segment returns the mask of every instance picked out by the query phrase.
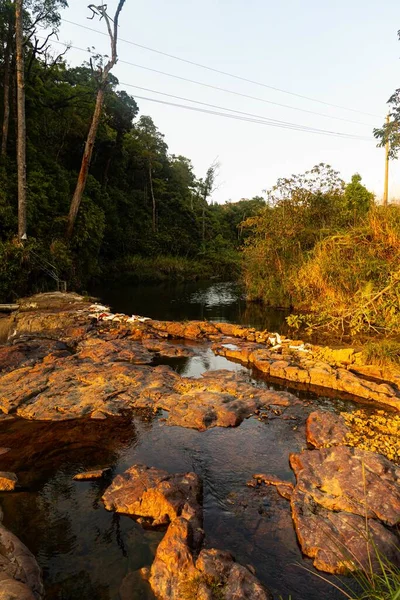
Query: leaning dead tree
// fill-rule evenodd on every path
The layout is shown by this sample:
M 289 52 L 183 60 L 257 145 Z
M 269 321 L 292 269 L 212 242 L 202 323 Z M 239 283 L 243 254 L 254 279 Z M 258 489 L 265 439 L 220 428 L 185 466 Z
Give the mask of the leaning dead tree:
M 88 18 L 93 19 L 97 16 L 101 19 L 104 19 L 106 23 L 111 45 L 111 56 L 105 66 L 99 66 L 96 79 L 98 84 L 96 102 L 91 124 L 86 142 L 79 175 L 75 191 L 71 202 L 67 227 L 67 236 L 71 238 L 73 231 L 75 222 L 85 188 L 94 146 L 102 111 L 109 74 L 111 70 L 117 62 L 117 50 L 118 22 L 125 0 L 119 0 L 118 6 L 113 20 L 107 13 L 107 5 L 103 4 L 98 6 L 92 4 L 88 6 L 93 15 Z

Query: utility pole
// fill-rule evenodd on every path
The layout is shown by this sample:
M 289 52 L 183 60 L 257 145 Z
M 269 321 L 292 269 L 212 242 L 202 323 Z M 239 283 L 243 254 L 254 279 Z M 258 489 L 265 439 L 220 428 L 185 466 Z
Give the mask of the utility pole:
M 388 201 L 389 175 L 389 139 L 387 136 L 387 140 L 385 146 L 385 177 L 384 184 L 383 205 L 387 207 Z M 386 124 L 388 127 L 390 120 L 389 113 L 386 118 Z

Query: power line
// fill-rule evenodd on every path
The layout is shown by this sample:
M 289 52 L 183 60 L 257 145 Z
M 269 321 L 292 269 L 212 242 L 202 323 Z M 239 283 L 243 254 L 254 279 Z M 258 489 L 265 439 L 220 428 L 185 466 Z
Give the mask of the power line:
M 381 116 L 351 108 L 338 105 L 300 94 L 272 86 L 234 74 L 192 61 L 143 45 L 119 37 L 119 41 L 120 41 L 139 48 L 185 63 L 236 79 L 259 86 L 303 99 L 339 109 L 361 114 L 368 116 L 380 118 Z M 62 21 L 107 37 L 107 34 L 98 30 L 63 18 Z
M 363 141 L 370 141 L 370 138 L 337 132 L 333 132 L 321 130 L 307 129 L 309 128 L 292 127 L 260 119 L 253 119 L 231 114 L 228 114 L 220 112 L 169 102 L 163 100 L 141 96 L 135 94 L 135 98 L 166 105 L 203 113 L 219 116 L 236 120 L 287 129 L 309 133 L 314 133 L 342 138 L 343 139 L 353 139 Z M 126 86 L 130 84 L 122 84 Z
M 172 98 L 194 103 L 228 112 L 235 113 L 237 117 L 241 116 L 246 118 L 239 119 L 251 122 L 266 124 L 274 126 L 312 133 L 328 134 L 343 137 L 347 137 L 351 139 L 372 140 L 366 136 L 359 136 L 355 134 L 350 134 L 320 129 L 293 123 L 268 118 L 263 116 L 236 110 L 206 103 L 188 98 L 177 96 L 151 89 L 138 86 L 124 82 L 120 82 L 120 85 L 154 93 L 163 95 Z M 166 104 L 183 108 L 193 109 L 195 108 L 174 103 L 164 102 Z M 201 112 L 206 112 L 209 114 L 216 114 L 228 117 L 233 115 L 226 115 L 223 113 L 212 111 L 202 111 L 198 109 Z M 139 96 L 135 94 L 135 98 L 138 98 L 157 102 L 157 99 L 152 99 L 147 97 Z
M 169 97 L 199 104 L 213 108 L 220 109 L 217 111 L 204 109 L 165 101 L 148 97 L 135 95 L 136 98 L 193 111 L 200 112 L 247 122 L 266 125 L 298 131 L 339 137 L 343 139 L 353 139 L 365 141 L 372 139 L 354 134 L 320 129 L 293 123 L 277 120 L 232 109 L 204 103 L 199 101 L 172 95 L 162 92 L 156 90 L 152 90 L 120 81 L 120 85 L 133 88 L 140 89 L 168 96 Z M 54 40 L 52 42 L 84 52 L 90 52 L 90 51 Z M 223 110 L 238 114 L 228 114 L 221 112 Z
M 333 116 L 283 104 L 261 98 L 238 92 L 217 86 L 201 82 L 155 69 L 120 59 L 119 60 L 120 63 L 146 70 L 169 77 L 223 92 L 242 97 L 281 107 L 327 118 L 370 127 L 369 124 L 361 122 Z M 87 49 L 81 48 L 63 43 L 53 39 L 53 43 L 58 43 L 73 49 L 84 52 L 91 52 Z

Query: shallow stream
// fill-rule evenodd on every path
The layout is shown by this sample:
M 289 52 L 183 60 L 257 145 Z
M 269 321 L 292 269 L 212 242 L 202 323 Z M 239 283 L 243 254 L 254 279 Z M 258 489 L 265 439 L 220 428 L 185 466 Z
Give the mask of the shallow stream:
M 341 399 L 320 397 L 304 392 L 295 392 L 304 403 L 267 419 L 251 417 L 235 429 L 216 428 L 203 432 L 167 425 L 163 414 L 151 415 L 146 411 L 102 421 L 85 420 L 57 423 L 16 420 L 0 421 L 0 447 L 10 447 L 11 451 L 0 456 L 0 470 L 17 472 L 22 488 L 18 493 L 0 494 L 0 505 L 4 512 L 4 524 L 24 542 L 36 556 L 43 570 L 48 600 L 135 600 L 152 598 L 151 592 L 134 573 L 137 569 L 150 564 L 163 532 L 144 529 L 128 516 L 121 516 L 105 511 L 100 498 L 109 481 L 81 482 L 71 479 L 78 472 L 100 466 L 112 466 L 112 477 L 136 462 L 172 471 L 194 471 L 202 478 L 204 486 L 204 522 L 207 546 L 231 551 L 241 563 L 254 565 L 258 578 L 273 592 L 276 599 L 291 600 L 332 600 L 344 597 L 307 569 L 312 569 L 311 560 L 302 558 L 294 531 L 288 502 L 279 496 L 273 487 L 264 487 L 257 491 L 245 486 L 255 472 L 269 473 L 294 481 L 288 461 L 289 454 L 305 447 L 304 423 L 309 412 L 320 406 L 330 410 L 349 408 L 353 405 Z M 256 325 L 247 315 L 244 321 L 237 317 L 238 301 L 228 284 L 202 284 L 189 293 L 185 311 L 181 312 L 155 288 L 153 297 L 148 297 L 147 308 L 141 295 L 130 290 L 127 297 L 103 293 L 102 300 L 111 303 L 113 310 L 165 318 L 204 318 L 233 321 Z M 183 375 L 197 377 L 207 370 L 226 368 L 244 371 L 256 385 L 272 385 L 243 367 L 213 354 L 208 345 L 194 344 L 195 357 L 164 360 Z M 275 314 L 256 317 L 271 323 L 278 319 Z M 189 306 L 191 297 L 196 308 Z

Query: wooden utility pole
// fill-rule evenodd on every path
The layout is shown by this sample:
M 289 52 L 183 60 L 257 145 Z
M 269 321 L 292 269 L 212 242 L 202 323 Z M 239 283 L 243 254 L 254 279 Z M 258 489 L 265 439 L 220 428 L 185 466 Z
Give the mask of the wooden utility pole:
M 387 136 L 387 140 L 385 146 L 385 177 L 384 184 L 383 205 L 387 207 L 388 201 L 389 176 L 389 150 L 390 148 L 389 143 L 389 139 Z M 388 127 L 390 120 L 389 113 L 386 118 L 386 124 Z
M 16 55 L 17 93 L 17 119 L 18 123 L 17 130 L 17 160 L 18 182 L 18 237 L 20 241 L 26 239 L 26 139 L 25 100 L 24 56 L 23 49 L 23 17 L 22 13 L 23 7 L 23 0 L 15 0 Z

